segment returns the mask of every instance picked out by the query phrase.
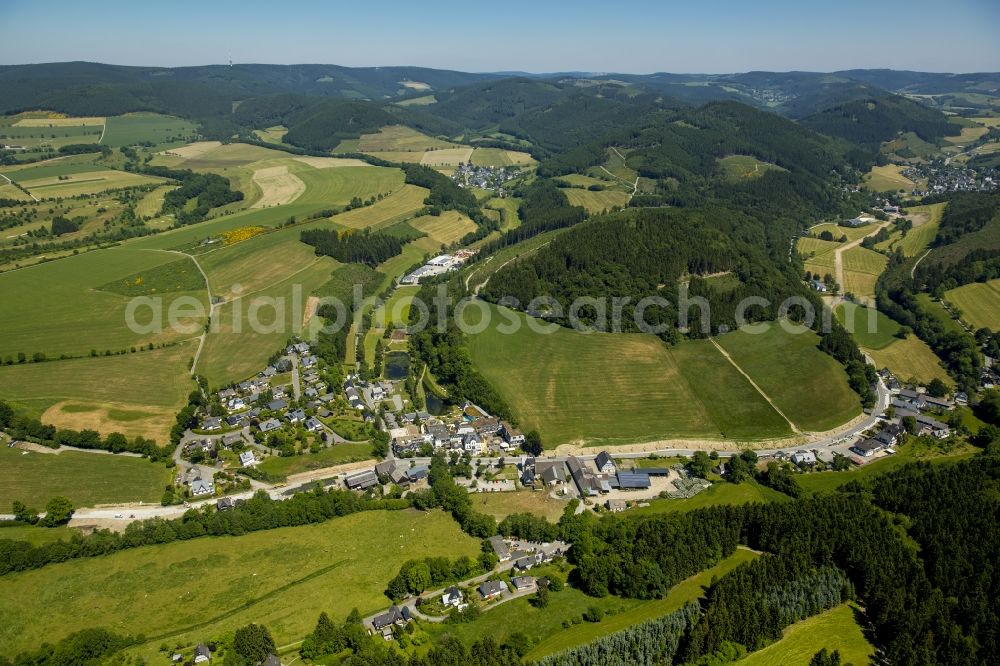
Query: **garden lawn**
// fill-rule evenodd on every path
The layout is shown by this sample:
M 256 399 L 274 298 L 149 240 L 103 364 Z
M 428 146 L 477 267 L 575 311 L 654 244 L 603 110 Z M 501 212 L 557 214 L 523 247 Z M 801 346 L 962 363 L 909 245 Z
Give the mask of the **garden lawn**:
M 307 453 L 285 457 L 275 456 L 270 456 L 257 465 L 258 469 L 265 472 L 273 477 L 283 477 L 350 462 L 365 460 L 371 458 L 372 450 L 370 444 L 336 444 L 331 447 L 321 449 L 318 453 Z

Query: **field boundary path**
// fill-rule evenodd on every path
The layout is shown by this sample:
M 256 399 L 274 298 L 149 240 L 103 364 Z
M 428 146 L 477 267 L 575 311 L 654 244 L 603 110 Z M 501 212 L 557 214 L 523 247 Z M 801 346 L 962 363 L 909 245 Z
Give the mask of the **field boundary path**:
M 925 253 L 918 258 L 911 269 L 910 276 L 911 280 L 915 279 L 915 271 L 917 267 L 924 258 L 930 254 L 931 249 L 927 249 Z
M 147 248 L 142 248 L 148 251 L 159 252 L 163 252 L 180 255 L 191 259 L 204 278 L 209 307 L 208 326 L 206 328 L 210 330 L 215 311 L 217 305 L 221 305 L 222 303 L 214 304 L 208 276 L 194 255 L 177 250 L 171 250 Z M 194 375 L 204 346 L 207 335 L 207 330 L 201 333 L 197 338 L 199 343 L 191 364 L 190 375 Z
M 798 435 L 803 434 L 801 430 L 790 420 L 764 391 L 750 376 L 750 375 L 741 368 L 724 348 L 711 336 L 709 339 L 715 347 L 740 374 L 744 376 L 747 380 L 754 388 L 768 403 L 789 425 L 794 433 Z
M 8 184 L 12 185 L 21 189 L 21 188 L 16 185 L 10 178 L 3 174 L 0 174 L 0 176 L 7 180 Z M 36 203 L 41 201 L 36 196 L 29 192 L 26 192 Z

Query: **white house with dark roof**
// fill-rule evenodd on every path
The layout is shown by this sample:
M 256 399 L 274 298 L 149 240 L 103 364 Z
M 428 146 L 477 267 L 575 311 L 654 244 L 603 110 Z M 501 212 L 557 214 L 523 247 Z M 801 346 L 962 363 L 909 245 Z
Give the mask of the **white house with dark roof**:
M 607 451 L 602 451 L 595 457 L 595 465 L 598 471 L 603 474 L 614 474 L 616 471 L 616 466 L 610 455 Z
M 441 601 L 444 606 L 452 606 L 457 607 L 461 605 L 464 599 L 462 592 L 455 586 L 451 586 L 442 594 Z

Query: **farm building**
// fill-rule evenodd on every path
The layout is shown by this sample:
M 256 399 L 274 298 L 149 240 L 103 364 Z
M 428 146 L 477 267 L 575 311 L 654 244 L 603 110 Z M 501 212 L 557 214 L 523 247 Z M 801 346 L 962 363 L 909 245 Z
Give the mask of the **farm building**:
M 368 470 L 349 476 L 345 478 L 345 483 L 349 489 L 356 490 L 364 490 L 373 487 L 378 484 L 378 479 L 374 470 Z
M 643 490 L 651 487 L 651 483 L 649 475 L 643 472 L 631 472 L 619 471 L 616 480 L 617 487 L 622 490 Z

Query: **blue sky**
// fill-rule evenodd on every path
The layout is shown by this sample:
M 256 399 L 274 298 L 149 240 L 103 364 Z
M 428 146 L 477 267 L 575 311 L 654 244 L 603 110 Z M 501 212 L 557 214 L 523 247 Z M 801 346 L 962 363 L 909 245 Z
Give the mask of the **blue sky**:
M 646 73 L 658 71 L 722 73 L 755 70 L 796 70 L 827 71 L 852 68 L 887 68 L 953 72 L 1000 71 L 1000 0 L 845 0 L 838 2 L 739 0 L 649 1 L 645 0 L 552 2 L 547 0 L 453 1 L 387 0 L 279 2 L 188 0 L 164 2 L 85 0 L 0 0 L 0 64 L 84 60 L 122 64 L 171 66 L 224 63 L 231 52 L 234 62 L 278 63 L 329 63 L 351 66 L 414 65 L 470 71 L 608 71 Z

